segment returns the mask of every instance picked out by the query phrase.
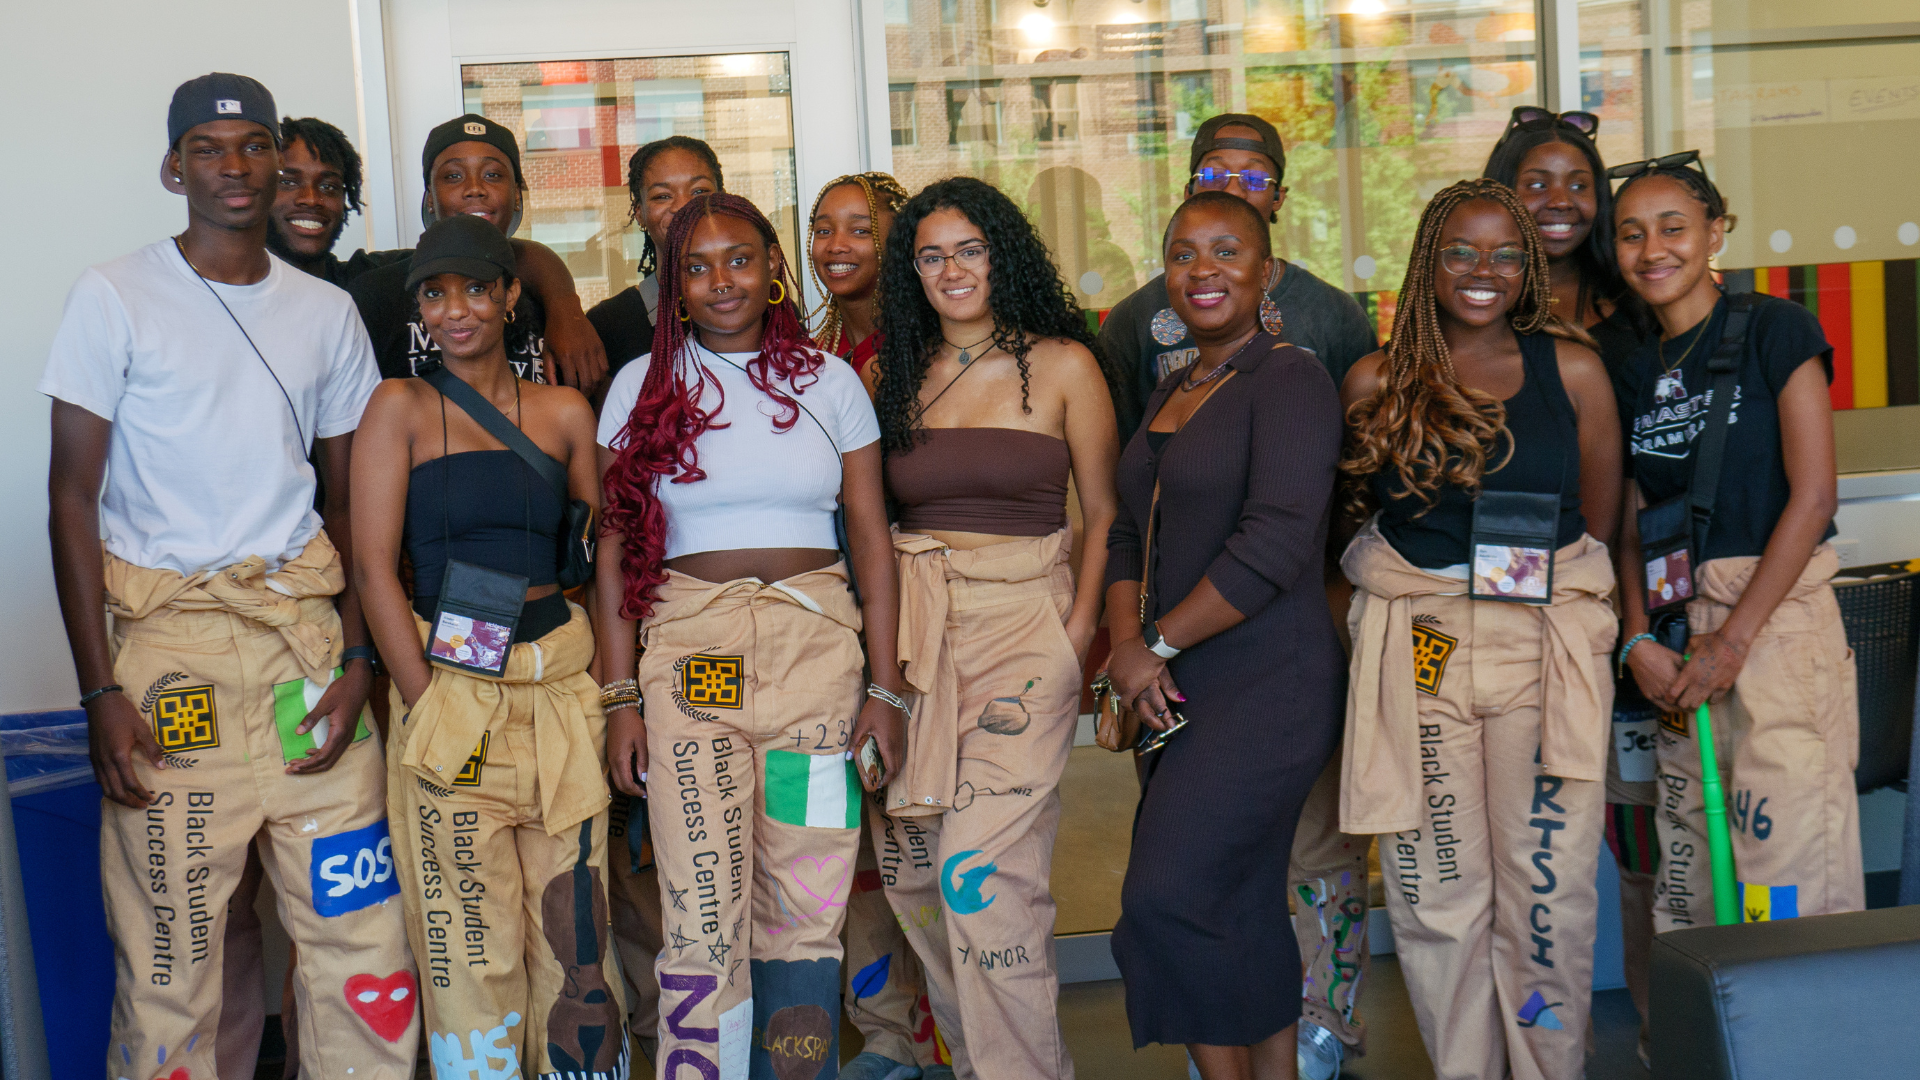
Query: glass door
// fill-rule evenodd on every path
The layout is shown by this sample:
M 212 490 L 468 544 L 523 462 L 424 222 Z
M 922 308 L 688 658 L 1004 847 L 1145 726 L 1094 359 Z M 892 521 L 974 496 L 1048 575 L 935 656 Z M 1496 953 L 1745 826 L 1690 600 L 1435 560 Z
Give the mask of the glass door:
M 722 54 L 639 58 L 462 64 L 461 77 L 465 108 L 513 129 L 521 141 L 529 199 L 519 234 L 550 247 L 567 261 L 584 304 L 589 306 L 635 283 L 645 233 L 634 222 L 627 173 L 629 157 L 642 145 L 674 134 L 708 141 L 719 157 L 727 190 L 745 196 L 770 217 L 790 253 L 801 253 L 789 55 L 785 52 L 743 52 Z

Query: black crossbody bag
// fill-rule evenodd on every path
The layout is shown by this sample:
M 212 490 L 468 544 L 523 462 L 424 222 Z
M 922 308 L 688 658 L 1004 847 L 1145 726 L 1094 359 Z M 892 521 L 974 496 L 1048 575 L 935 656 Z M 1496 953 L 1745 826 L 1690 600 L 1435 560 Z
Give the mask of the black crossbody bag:
M 1748 335 L 1751 313 L 1759 298 L 1750 292 L 1731 296 L 1720 343 L 1707 360 L 1712 390 L 1707 418 L 1694 449 L 1694 466 L 1687 491 L 1637 512 L 1636 520 L 1640 536 L 1645 603 L 1657 641 L 1674 650 L 1683 651 L 1688 636 L 1684 605 L 1697 594 L 1696 576 L 1714 511 L 1724 459 L 1741 358 Z
M 593 578 L 597 538 L 594 529 L 594 515 L 591 505 L 583 500 L 570 498 L 566 468 L 543 451 L 482 395 L 443 366 L 437 364 L 421 371 L 418 375 L 458 405 L 485 430 L 521 458 L 554 490 L 565 506 L 556 567 L 556 581 L 562 590 L 577 588 Z

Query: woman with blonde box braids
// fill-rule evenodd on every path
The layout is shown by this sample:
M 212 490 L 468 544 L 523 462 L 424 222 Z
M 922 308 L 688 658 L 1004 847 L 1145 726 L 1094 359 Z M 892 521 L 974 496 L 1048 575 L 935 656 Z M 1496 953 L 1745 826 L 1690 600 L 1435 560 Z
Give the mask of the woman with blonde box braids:
M 1357 363 L 1343 385 L 1350 434 L 1343 462 L 1354 510 L 1375 510 L 1341 560 L 1357 592 L 1348 618 L 1353 640 L 1341 810 L 1342 831 L 1380 834 L 1389 914 L 1420 1029 L 1440 1080 L 1510 1075 L 1518 1080 L 1576 1080 L 1584 1064 L 1612 681 L 1608 659 L 1617 632 L 1609 598 L 1615 583 L 1606 548 L 1589 534 L 1612 535 L 1621 499 L 1619 422 L 1607 373 L 1583 333 L 1552 316 L 1547 262 L 1537 224 L 1508 186 L 1479 178 L 1440 191 L 1423 212 L 1389 345 Z
M 823 187 L 810 213 L 810 260 L 815 278 L 827 296 L 814 315 L 821 320 L 814 336 L 821 348 L 848 361 L 860 373 L 878 352 L 876 295 L 885 240 L 897 214 L 911 196 L 893 176 L 879 171 L 840 176 Z

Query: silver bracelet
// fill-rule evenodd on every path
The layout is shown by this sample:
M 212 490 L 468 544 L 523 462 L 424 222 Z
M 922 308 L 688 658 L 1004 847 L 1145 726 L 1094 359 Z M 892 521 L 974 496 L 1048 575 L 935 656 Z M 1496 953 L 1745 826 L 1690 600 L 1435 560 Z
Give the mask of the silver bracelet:
M 909 707 L 904 699 L 890 691 L 876 684 L 870 684 L 866 691 L 868 696 L 892 706 L 910 717 L 911 713 Z

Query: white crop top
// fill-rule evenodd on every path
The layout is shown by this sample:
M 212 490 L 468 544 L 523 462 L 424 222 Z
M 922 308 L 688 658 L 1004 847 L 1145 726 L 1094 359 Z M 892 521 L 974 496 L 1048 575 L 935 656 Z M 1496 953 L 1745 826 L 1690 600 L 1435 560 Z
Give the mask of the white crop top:
M 848 363 L 825 353 L 815 381 L 791 396 L 805 407 L 794 425 L 782 433 L 772 426 L 780 405 L 753 385 L 744 369 L 757 353 L 718 354 L 694 345 L 695 356 L 725 393 L 721 405 L 709 384 L 701 401 L 719 427 L 708 429 L 695 442 L 696 462 L 707 478 L 683 485 L 663 476 L 656 487 L 668 522 L 665 558 L 714 550 L 762 548 L 837 548 L 832 517 L 842 482 L 839 454 L 865 447 L 879 440 L 879 425 L 863 384 Z M 651 355 L 633 360 L 618 372 L 607 394 L 598 429 L 598 443 L 615 451 L 625 444 L 625 429 L 651 362 Z M 832 432 L 832 444 L 821 430 Z

